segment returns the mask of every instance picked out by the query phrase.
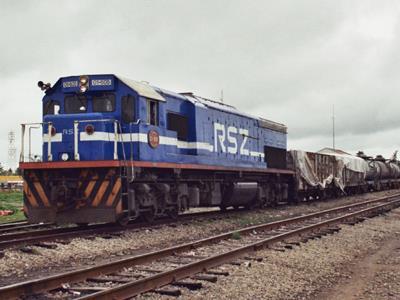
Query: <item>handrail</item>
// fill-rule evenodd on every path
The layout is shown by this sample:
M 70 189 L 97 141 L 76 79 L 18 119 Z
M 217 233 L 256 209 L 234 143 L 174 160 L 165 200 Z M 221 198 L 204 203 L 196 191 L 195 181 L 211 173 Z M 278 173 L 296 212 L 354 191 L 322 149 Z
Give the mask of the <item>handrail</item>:
M 135 179 L 135 171 L 133 163 L 133 143 L 132 130 L 132 126 L 134 125 L 138 125 L 141 123 L 141 119 L 137 119 L 137 121 L 135 122 L 130 122 L 129 125 L 130 146 L 130 163 L 131 161 L 130 168 L 130 175 L 129 182 L 133 182 Z M 124 147 L 123 145 L 123 149 L 125 149 Z M 129 210 L 130 212 L 130 208 L 129 206 Z M 121 131 L 122 133 L 122 128 Z
M 78 123 L 93 122 L 119 122 L 118 120 L 114 119 L 96 119 L 90 120 L 91 119 L 87 120 L 75 120 L 74 122 Z
M 43 127 L 40 126 L 35 126 L 33 125 L 29 127 L 29 148 L 28 157 L 30 162 L 32 159 L 31 143 L 31 135 L 32 137 L 31 130 L 34 129 L 39 129 Z
M 48 160 L 52 162 L 51 147 L 52 137 L 51 133 L 52 129 L 52 122 L 33 122 L 31 123 L 25 123 L 21 124 L 21 147 L 20 158 L 20 162 L 25 162 L 25 138 L 26 130 L 28 127 L 29 135 L 29 140 L 28 151 L 29 156 L 28 158 L 30 162 L 32 158 L 31 147 L 32 147 L 31 142 L 31 129 L 39 129 L 43 127 L 43 125 L 48 125 Z M 40 127 L 34 127 L 38 125 L 40 125 Z
M 52 161 L 53 159 L 51 149 L 52 142 L 51 144 L 52 132 L 53 126 L 51 122 L 49 122 L 48 125 L 48 143 L 47 150 L 48 148 L 48 153 L 47 158 L 48 156 L 48 161 Z
M 78 132 L 79 130 L 79 123 L 78 121 L 74 121 L 74 160 L 75 160 L 79 161 L 80 159 L 78 146 L 79 142 Z
M 82 123 L 107 122 L 114 123 L 114 152 L 113 156 L 114 160 L 118 160 L 118 143 L 121 139 L 122 142 L 122 129 L 121 124 L 118 120 L 114 119 L 92 119 L 88 120 L 74 120 L 74 160 L 78 161 L 80 160 L 79 147 L 79 124 Z M 20 162 L 25 162 L 25 152 L 26 148 L 25 141 L 25 135 L 28 128 L 29 132 L 29 155 L 31 156 L 31 129 L 35 128 L 39 129 L 40 128 L 44 129 L 44 125 L 48 125 L 47 136 L 46 136 L 48 145 L 47 150 L 47 155 L 48 161 L 53 161 L 52 150 L 52 141 L 53 137 L 52 134 L 53 122 L 36 122 L 34 123 L 25 123 L 21 124 L 21 143 Z M 129 129 L 131 149 L 131 160 L 133 160 L 133 147 L 132 126 L 140 124 L 141 120 L 139 119 L 135 122 L 129 122 Z M 121 134 L 120 136 L 118 129 L 121 128 Z M 39 125 L 41 127 L 33 127 Z M 126 161 L 126 156 L 124 154 L 125 158 Z M 126 150 L 123 148 L 124 152 Z M 28 159 L 31 160 L 31 157 Z
M 114 123 L 114 154 L 113 156 L 114 160 L 118 160 L 118 141 L 119 137 L 118 132 L 118 127 L 119 121 L 115 119 L 96 119 L 92 120 L 75 120 L 74 123 L 74 160 L 80 161 L 79 146 L 79 123 L 85 123 L 92 122 L 90 123 L 99 122 L 103 122 L 103 123 L 107 122 Z

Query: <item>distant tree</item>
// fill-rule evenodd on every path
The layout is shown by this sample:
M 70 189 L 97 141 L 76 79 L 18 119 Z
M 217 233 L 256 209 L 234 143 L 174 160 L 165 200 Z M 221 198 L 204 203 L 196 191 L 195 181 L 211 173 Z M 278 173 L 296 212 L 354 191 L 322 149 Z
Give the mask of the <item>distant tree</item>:
M 17 167 L 14 173 L 14 175 L 16 175 L 20 176 L 22 173 L 21 174 L 21 169 L 18 167 Z
M 3 166 L 2 166 L 0 162 L 0 175 L 6 175 L 6 171 L 5 171 Z

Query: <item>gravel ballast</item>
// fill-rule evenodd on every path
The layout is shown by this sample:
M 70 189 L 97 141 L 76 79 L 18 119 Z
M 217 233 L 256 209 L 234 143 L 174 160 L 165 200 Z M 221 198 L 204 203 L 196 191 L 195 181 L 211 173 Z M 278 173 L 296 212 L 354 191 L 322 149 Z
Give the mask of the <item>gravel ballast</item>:
M 369 219 L 354 226 L 341 225 L 342 230 L 332 235 L 328 235 L 318 239 L 309 241 L 284 252 L 269 250 L 258 251 L 257 256 L 263 258 L 263 262 L 252 262 L 250 266 L 243 265 L 239 266 L 224 265 L 221 269 L 230 273 L 229 277 L 219 277 L 217 284 L 203 283 L 204 288 L 196 292 L 185 290 L 180 299 L 315 299 L 400 299 L 400 259 L 399 255 L 400 243 L 400 209 L 396 209 L 387 215 Z M 141 299 L 164 299 L 168 298 L 153 294 L 137 297 Z M 374 262 L 378 267 L 368 265 L 375 254 Z
M 387 191 L 378 193 L 361 195 L 353 197 L 348 197 L 333 201 L 305 204 L 255 212 L 245 212 L 232 218 L 215 220 L 195 221 L 185 224 L 179 224 L 172 226 L 163 226 L 156 229 L 147 229 L 127 231 L 118 236 L 114 236 L 110 239 L 99 237 L 91 239 L 75 238 L 68 244 L 57 244 L 57 249 L 47 249 L 33 246 L 34 254 L 24 253 L 17 249 L 8 249 L 3 252 L 4 256 L 0 260 L 0 284 L 7 284 L 25 279 L 35 278 L 68 270 L 80 268 L 100 262 L 106 262 L 118 258 L 146 252 L 213 235 L 221 232 L 238 228 L 263 221 L 271 221 L 316 211 L 368 199 L 376 198 L 396 193 L 398 191 Z M 272 255 L 280 255 L 275 253 Z

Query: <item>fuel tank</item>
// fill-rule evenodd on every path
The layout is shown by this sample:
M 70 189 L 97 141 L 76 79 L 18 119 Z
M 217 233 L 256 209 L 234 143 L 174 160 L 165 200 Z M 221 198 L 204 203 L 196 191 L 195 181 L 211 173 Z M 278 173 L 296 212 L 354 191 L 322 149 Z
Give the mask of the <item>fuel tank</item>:
M 241 183 L 237 183 L 231 186 L 226 192 L 224 196 L 224 202 L 226 207 L 231 206 L 242 206 L 247 205 L 253 202 L 258 197 L 259 193 L 259 188 L 257 183 L 249 182 L 245 182 Z

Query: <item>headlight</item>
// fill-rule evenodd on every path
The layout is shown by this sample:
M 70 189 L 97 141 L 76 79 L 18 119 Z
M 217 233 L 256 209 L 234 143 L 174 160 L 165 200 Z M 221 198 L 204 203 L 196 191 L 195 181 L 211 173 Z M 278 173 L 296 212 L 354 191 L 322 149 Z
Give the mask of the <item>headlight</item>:
M 57 132 L 55 127 L 53 125 L 51 128 L 51 136 L 55 136 Z
M 62 160 L 64 161 L 68 161 L 69 157 L 68 153 L 63 153 L 61 157 Z
M 90 124 L 85 127 L 85 131 L 88 135 L 92 135 L 94 133 L 95 129 L 93 125 Z
M 79 88 L 81 93 L 85 93 L 89 88 L 89 80 L 88 76 L 84 75 L 85 76 L 80 76 L 79 81 L 79 86 L 80 86 Z

